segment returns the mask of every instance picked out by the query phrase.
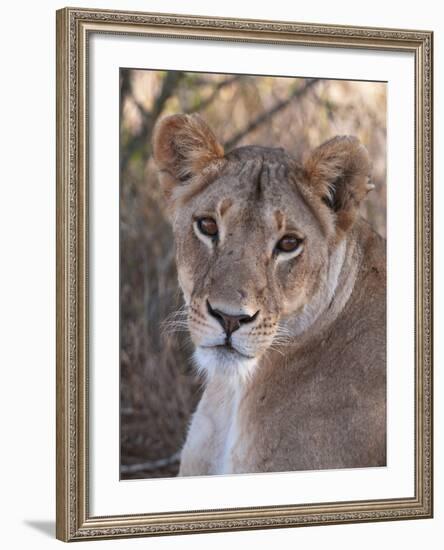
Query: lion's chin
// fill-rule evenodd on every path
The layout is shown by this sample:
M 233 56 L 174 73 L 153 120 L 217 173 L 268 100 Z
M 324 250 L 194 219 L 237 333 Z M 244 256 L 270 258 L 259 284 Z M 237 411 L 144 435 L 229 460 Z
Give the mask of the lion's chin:
M 215 346 L 213 347 L 197 347 L 194 353 L 194 362 L 199 372 L 209 379 L 216 376 L 221 377 L 225 377 L 231 381 L 244 381 L 248 380 L 257 364 L 257 358 L 245 356 L 234 349 L 223 346 Z

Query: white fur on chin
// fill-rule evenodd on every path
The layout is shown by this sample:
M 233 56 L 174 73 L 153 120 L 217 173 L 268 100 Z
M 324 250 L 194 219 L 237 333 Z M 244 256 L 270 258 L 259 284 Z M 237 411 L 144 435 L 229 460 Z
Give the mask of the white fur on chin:
M 231 382 L 235 382 L 239 381 L 244 382 L 248 380 L 257 364 L 256 358 L 249 358 L 235 352 L 231 352 L 217 347 L 206 348 L 202 347 L 197 347 L 193 356 L 195 365 L 200 374 L 203 374 L 208 380 L 217 375 L 225 377 Z

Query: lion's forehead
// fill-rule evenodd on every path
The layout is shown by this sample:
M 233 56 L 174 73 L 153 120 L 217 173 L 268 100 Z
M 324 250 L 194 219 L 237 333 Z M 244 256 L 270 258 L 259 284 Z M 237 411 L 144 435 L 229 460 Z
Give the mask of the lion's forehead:
M 296 165 L 295 160 L 282 148 L 275 148 L 258 146 L 254 145 L 255 146 L 246 146 L 237 148 L 226 155 L 227 161 L 232 163 L 239 162 L 244 162 L 250 160 L 257 160 L 267 162 L 278 162 Z
M 295 223 L 309 223 L 313 221 L 311 211 L 301 194 L 298 184 L 299 175 L 297 171 L 284 154 L 249 156 L 231 160 L 219 176 L 197 196 L 195 206 L 203 211 L 217 210 L 221 204 L 230 205 L 227 217 L 238 216 L 244 218 L 254 213 L 255 217 L 272 223 L 276 212 L 281 212 Z

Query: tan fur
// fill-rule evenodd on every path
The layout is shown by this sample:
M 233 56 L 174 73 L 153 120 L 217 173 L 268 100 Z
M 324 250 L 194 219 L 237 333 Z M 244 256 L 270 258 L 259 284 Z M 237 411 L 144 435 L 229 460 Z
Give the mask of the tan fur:
M 362 200 L 373 187 L 370 181 L 370 164 L 368 153 L 356 137 L 348 136 L 337 136 L 317 148 L 304 163 L 304 169 L 311 188 L 324 200 L 330 203 L 337 215 L 336 229 L 346 232 L 355 221 L 359 212 L 359 205 Z
M 180 475 L 187 475 L 379 466 L 386 462 L 385 368 L 385 243 L 359 215 L 359 205 L 369 190 L 370 163 L 367 152 L 355 137 L 335 137 L 310 154 L 302 165 L 281 149 L 243 147 L 224 155 L 213 134 L 199 116 L 174 115 L 158 122 L 154 136 L 154 152 L 170 209 L 175 238 L 179 279 L 188 309 L 188 325 L 195 348 L 196 367 L 206 375 L 206 389 L 194 415 L 182 454 Z M 231 335 L 232 350 L 222 346 L 226 335 L 206 305 L 229 314 L 254 316 L 254 322 L 244 324 Z M 284 234 L 296 234 L 303 244 L 292 256 L 276 252 L 276 243 Z M 213 217 L 220 228 L 217 242 L 200 234 L 195 220 L 203 216 Z
M 154 154 L 163 179 L 164 187 L 168 194 L 177 180 L 185 181 L 195 174 L 200 174 L 213 162 L 222 158 L 224 153 L 223 148 L 217 141 L 213 133 L 198 115 L 177 115 L 162 119 L 162 124 L 155 127 L 153 135 L 153 144 Z M 161 131 L 162 137 L 158 136 Z

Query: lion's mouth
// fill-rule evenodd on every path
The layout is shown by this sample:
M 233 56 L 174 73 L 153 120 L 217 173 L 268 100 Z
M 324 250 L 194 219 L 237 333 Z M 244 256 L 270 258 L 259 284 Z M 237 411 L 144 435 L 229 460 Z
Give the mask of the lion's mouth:
M 212 349 L 219 350 L 229 355 L 231 354 L 232 355 L 239 356 L 250 359 L 254 359 L 255 357 L 244 353 L 235 348 L 231 343 L 232 342 L 226 342 L 222 344 L 218 344 L 210 346 L 200 346 L 206 349 Z

